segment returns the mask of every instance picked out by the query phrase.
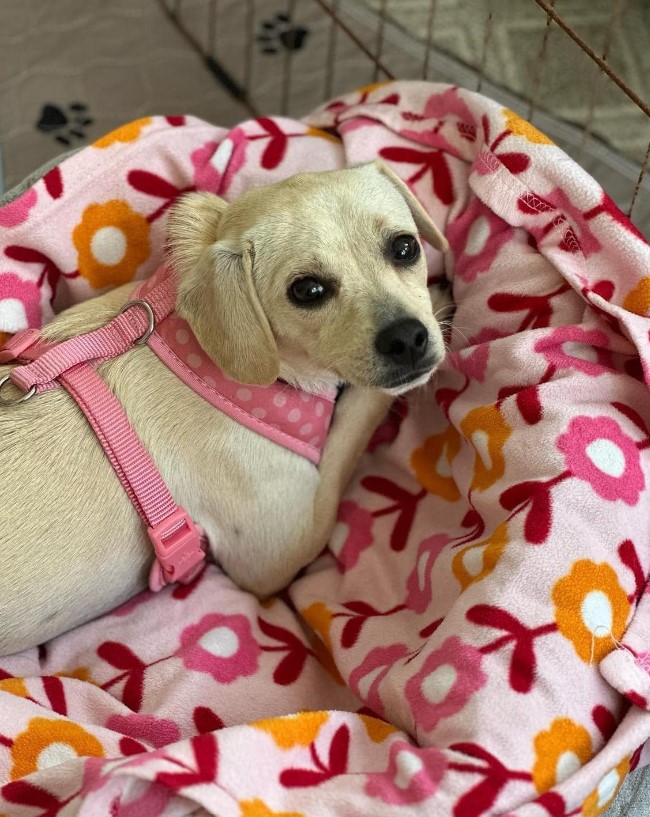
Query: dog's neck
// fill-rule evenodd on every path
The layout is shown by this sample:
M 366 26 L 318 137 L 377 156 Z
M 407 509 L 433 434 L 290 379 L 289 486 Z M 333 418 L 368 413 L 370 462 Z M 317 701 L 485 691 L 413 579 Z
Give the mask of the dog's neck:
M 298 363 L 288 360 L 281 359 L 279 374 L 280 379 L 296 388 L 311 394 L 326 395 L 336 392 L 342 384 L 341 380 L 335 373 L 316 369 L 312 371 L 302 363 Z

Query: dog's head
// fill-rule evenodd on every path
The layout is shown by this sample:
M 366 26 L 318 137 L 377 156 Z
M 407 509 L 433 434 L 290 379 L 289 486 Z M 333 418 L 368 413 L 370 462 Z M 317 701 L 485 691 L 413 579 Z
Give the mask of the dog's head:
M 443 338 L 432 309 L 420 236 L 439 250 L 446 250 L 447 242 L 403 182 L 380 162 L 350 169 L 300 174 L 272 186 L 251 190 L 230 204 L 209 193 L 184 195 L 172 212 L 169 231 L 171 260 L 179 276 L 178 312 L 188 321 L 205 351 L 230 377 L 243 383 L 266 385 L 281 377 L 307 390 L 318 390 L 341 382 L 400 393 L 426 381 L 444 356 Z

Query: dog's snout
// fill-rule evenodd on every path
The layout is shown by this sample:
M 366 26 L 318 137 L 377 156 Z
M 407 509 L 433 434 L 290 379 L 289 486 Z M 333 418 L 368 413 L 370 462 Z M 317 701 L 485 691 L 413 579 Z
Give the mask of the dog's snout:
M 413 366 L 424 357 L 427 350 L 429 338 L 427 329 L 422 322 L 414 318 L 405 318 L 393 322 L 379 331 L 376 337 L 375 344 L 377 352 L 392 363 L 401 366 Z

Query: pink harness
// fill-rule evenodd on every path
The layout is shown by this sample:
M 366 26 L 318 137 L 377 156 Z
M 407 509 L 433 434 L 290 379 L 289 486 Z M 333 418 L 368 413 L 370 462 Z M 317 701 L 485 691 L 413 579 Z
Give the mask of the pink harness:
M 211 404 L 241 424 L 317 464 L 320 458 L 334 409 L 335 394 L 312 395 L 279 381 L 267 387 L 245 386 L 228 378 L 202 350 L 187 323 L 175 313 L 176 281 L 168 269 L 162 266 L 154 275 L 134 290 L 132 299 L 112 321 L 97 330 L 57 343 L 43 341 L 38 330 L 24 329 L 8 341 L 0 352 L 0 364 L 17 360 L 19 365 L 0 381 L 0 389 L 8 379 L 25 393 L 14 404 L 21 403 L 42 392 L 62 387 L 71 395 L 88 420 L 131 501 L 145 524 L 156 555 L 149 579 L 150 590 L 156 591 L 173 582 L 188 583 L 198 574 L 207 551 L 207 540 L 203 531 L 174 500 L 154 463 L 130 424 L 122 406 L 96 371 L 98 365 L 145 343 L 182 381 Z M 0 405 L 9 403 L 0 398 Z

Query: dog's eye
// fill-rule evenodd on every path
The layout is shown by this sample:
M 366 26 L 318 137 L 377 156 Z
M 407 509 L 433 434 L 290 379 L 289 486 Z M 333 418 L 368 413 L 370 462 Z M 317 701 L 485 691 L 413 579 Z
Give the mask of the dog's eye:
M 326 297 L 330 294 L 330 290 L 327 284 L 317 278 L 311 277 L 305 277 L 295 280 L 291 285 L 288 292 L 290 300 L 295 304 L 301 306 L 316 306 L 323 302 Z
M 413 235 L 403 234 L 393 239 L 391 246 L 391 252 L 393 260 L 399 264 L 405 264 L 413 262 L 418 258 L 420 251 L 420 247 L 417 239 Z

